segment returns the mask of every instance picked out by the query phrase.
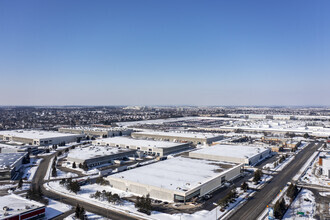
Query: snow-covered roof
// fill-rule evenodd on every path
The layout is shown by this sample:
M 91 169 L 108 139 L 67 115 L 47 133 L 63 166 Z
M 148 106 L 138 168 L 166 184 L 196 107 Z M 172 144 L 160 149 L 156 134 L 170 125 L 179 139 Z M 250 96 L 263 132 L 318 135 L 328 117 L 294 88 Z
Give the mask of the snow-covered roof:
M 70 150 L 69 155 L 68 153 L 68 158 L 72 158 L 84 160 L 101 157 L 105 156 L 114 155 L 120 153 L 132 151 L 133 150 L 127 149 L 119 149 L 115 147 L 97 146 L 90 146 L 88 147 L 77 147 L 74 149 Z
M 215 145 L 210 147 L 206 147 L 199 150 L 193 151 L 192 152 L 197 154 L 201 154 L 212 155 L 229 157 L 242 158 L 246 159 L 251 158 L 258 154 L 269 150 L 268 148 L 262 147 L 249 146 L 241 145 L 224 145 L 218 144 L 220 145 Z
M 218 134 L 209 133 L 205 133 L 181 132 L 171 132 L 153 131 L 143 131 L 141 132 L 137 132 L 134 134 L 142 134 L 147 136 L 148 135 L 166 136 L 174 137 L 191 138 L 205 139 L 210 138 L 217 137 L 220 135 Z
M 2 135 L 16 137 L 31 139 L 42 139 L 53 138 L 62 137 L 77 136 L 77 134 L 71 134 L 55 132 L 51 131 L 35 130 L 3 130 L 5 131 L 0 131 L 0 135 Z
M 182 192 L 191 190 L 207 181 L 216 177 L 220 175 L 224 172 L 238 164 L 213 161 L 198 159 L 183 157 L 175 157 L 167 160 L 155 163 L 130 170 L 115 174 L 110 176 L 110 182 L 112 177 L 113 177 L 148 185 Z
M 93 127 L 81 126 L 77 126 L 75 127 L 63 127 L 59 129 L 63 129 L 72 130 L 91 131 L 107 132 L 110 131 L 119 131 L 126 130 L 125 128 L 119 127 Z
M 14 194 L 4 196 L 0 197 L 0 219 L 5 219 L 18 214 L 25 212 L 30 211 L 37 208 L 43 207 L 44 205 L 40 203 L 30 200 L 24 198 Z M 8 207 L 7 211 L 4 210 L 4 207 Z M 6 216 L 3 214 L 7 213 L 7 215 Z
M 12 167 L 13 164 L 26 154 L 27 153 L 0 153 L 0 169 L 7 169 L 11 167 Z
M 165 148 L 174 147 L 180 145 L 182 145 L 182 143 L 176 143 L 164 141 L 144 140 L 135 139 L 127 137 L 112 137 L 110 138 L 101 139 L 94 141 L 97 143 L 105 144 L 126 145 L 132 145 L 142 147 L 150 147 Z

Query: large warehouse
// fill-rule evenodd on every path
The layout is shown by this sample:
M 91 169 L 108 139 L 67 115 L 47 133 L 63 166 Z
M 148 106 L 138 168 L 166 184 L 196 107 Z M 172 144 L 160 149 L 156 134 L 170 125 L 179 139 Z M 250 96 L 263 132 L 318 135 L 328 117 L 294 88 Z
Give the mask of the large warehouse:
M 166 160 L 119 173 L 107 177 L 112 187 L 121 190 L 139 195 L 145 195 L 149 194 L 151 198 L 173 202 L 185 202 L 190 200 L 195 197 L 202 196 L 221 187 L 225 182 L 233 179 L 240 175 L 242 165 L 190 158 L 182 157 L 176 157 L 171 159 Z
M 118 147 L 137 150 L 141 151 L 149 155 L 162 156 L 163 156 L 189 149 L 189 143 L 176 143 L 164 141 L 142 140 L 135 139 L 126 137 L 112 137 L 114 138 L 109 138 L 101 139 L 93 141 L 94 146 L 95 145 L 100 145 Z
M 14 179 L 16 176 L 21 170 L 21 166 L 24 158 L 27 154 L 28 153 L 0 153 L 0 180 L 7 180 Z
M 209 144 L 216 141 L 224 139 L 223 138 L 223 136 L 215 134 L 209 133 L 197 133 L 177 132 L 171 132 L 151 131 L 145 131 L 141 132 L 135 132 L 131 134 L 132 137 L 137 138 L 142 138 L 158 140 L 177 142 L 191 142 L 196 145 L 199 144 Z
M 75 162 L 77 165 L 81 163 L 82 165 L 85 161 L 86 162 L 88 167 L 92 167 L 113 162 L 113 160 L 119 159 L 123 159 L 125 157 L 130 157 L 135 155 L 136 151 L 137 150 L 123 149 L 114 148 L 112 147 L 90 146 L 88 147 L 77 147 L 69 152 L 67 159 L 70 162 Z
M 218 161 L 222 161 L 238 163 L 243 163 L 247 165 L 254 165 L 259 161 L 267 157 L 271 153 L 270 149 L 262 147 L 258 147 L 239 145 L 214 145 L 214 146 L 202 148 L 202 149 L 190 152 L 189 153 L 189 157 L 203 159 L 213 160 Z
M 116 127 L 109 127 L 111 128 L 103 127 L 62 127 L 64 128 L 59 128 L 58 132 L 77 134 L 83 134 L 87 136 L 96 137 L 111 137 L 116 136 L 129 135 L 131 134 L 133 130 L 132 129 L 128 129 Z
M 40 219 L 45 219 L 45 209 L 46 209 L 45 205 L 35 201 L 29 200 L 14 194 L 4 196 L 0 197 L 0 219 L 3 220 L 18 220 L 29 219 L 33 220 Z
M 7 141 L 22 143 L 32 145 L 45 146 L 49 145 L 58 144 L 62 142 L 68 143 L 77 141 L 78 137 L 79 138 L 84 136 L 80 134 L 68 134 L 56 132 L 47 131 L 35 130 L 7 130 L 3 131 L 0 131 L 0 140 Z

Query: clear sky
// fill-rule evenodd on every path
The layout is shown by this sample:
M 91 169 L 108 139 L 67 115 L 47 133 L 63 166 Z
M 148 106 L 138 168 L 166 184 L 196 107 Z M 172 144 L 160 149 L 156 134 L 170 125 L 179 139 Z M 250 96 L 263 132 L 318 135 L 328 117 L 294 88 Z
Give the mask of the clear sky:
M 42 0 L 38 1 L 30 0 L 0 0 L 0 105 L 179 105 L 183 104 L 200 105 L 330 105 L 330 1 L 326 0 L 213 0 L 116 0 Z

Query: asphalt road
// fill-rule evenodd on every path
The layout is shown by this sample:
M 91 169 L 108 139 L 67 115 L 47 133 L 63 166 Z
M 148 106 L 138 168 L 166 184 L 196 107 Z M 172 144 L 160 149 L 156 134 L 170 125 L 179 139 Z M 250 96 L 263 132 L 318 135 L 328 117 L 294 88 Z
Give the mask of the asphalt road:
M 45 196 L 57 201 L 64 202 L 62 203 L 68 204 L 74 207 L 79 203 L 79 205 L 84 207 L 86 211 L 87 211 L 115 220 L 127 219 L 128 220 L 139 219 L 121 213 L 94 205 L 90 203 L 78 200 L 73 199 L 69 197 L 64 196 L 47 190 L 43 187 L 44 179 L 45 176 L 51 159 L 54 155 L 50 155 L 48 156 L 43 157 L 44 159 L 40 164 L 36 172 L 32 181 L 32 187 L 37 188 L 38 186 L 42 189 L 41 190 Z
M 275 175 L 271 182 L 267 184 L 255 194 L 255 196 L 248 201 L 245 205 L 234 213 L 230 218 L 234 220 L 240 219 L 245 220 L 253 220 L 257 219 L 260 214 L 264 211 L 267 205 L 271 203 L 271 202 L 284 187 L 287 183 L 292 180 L 292 179 L 305 163 L 312 155 L 321 145 L 323 143 L 311 143 L 295 156 L 295 159 L 282 171 Z

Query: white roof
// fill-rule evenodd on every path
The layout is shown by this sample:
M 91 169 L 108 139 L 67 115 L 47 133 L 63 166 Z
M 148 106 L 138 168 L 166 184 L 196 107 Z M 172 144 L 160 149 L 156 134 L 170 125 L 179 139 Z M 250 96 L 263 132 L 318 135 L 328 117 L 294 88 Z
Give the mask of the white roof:
M 181 145 L 184 145 L 181 143 L 176 143 L 164 141 L 144 140 L 135 139 L 127 137 L 112 137 L 110 138 L 100 139 L 94 142 L 100 143 L 99 142 L 107 144 L 124 145 L 132 145 L 140 147 L 151 147 L 164 148 L 173 147 Z
M 27 153 L 0 153 L 0 169 L 7 169 L 11 167 L 12 167 L 13 164 L 24 156 Z
M 141 132 L 135 132 L 139 134 L 150 135 L 167 136 L 175 137 L 192 138 L 196 138 L 203 139 L 217 137 L 222 135 L 210 133 L 204 133 L 180 132 L 172 132 L 154 131 L 143 131 Z
M 240 145 L 222 145 L 218 144 L 220 145 L 215 145 L 210 147 L 206 147 L 202 149 L 194 151 L 191 152 L 193 153 L 204 154 L 209 155 L 222 156 L 239 158 L 243 158 L 245 159 L 250 158 L 261 153 L 265 151 L 267 151 L 270 149 L 263 147 L 259 147 Z
M 169 159 L 155 163 L 119 173 L 110 176 L 110 180 L 112 176 L 113 177 L 127 180 L 139 183 L 158 187 L 182 192 L 191 190 L 209 180 L 214 178 L 224 172 L 229 168 L 230 168 L 237 164 L 220 162 L 198 159 L 182 157 L 174 157 L 176 158 Z
M 53 138 L 62 137 L 77 136 L 77 134 L 71 134 L 55 132 L 51 131 L 33 130 L 3 130 L 5 131 L 0 131 L 0 135 L 3 135 L 17 137 L 32 139 L 42 139 Z
M 118 127 L 93 127 L 81 126 L 78 126 L 74 127 L 62 127 L 61 129 L 77 130 L 86 131 L 98 131 L 102 132 L 107 131 L 120 131 L 127 130 L 126 128 Z
M 40 203 L 26 199 L 14 194 L 9 194 L 11 195 L 8 195 L 0 197 L 0 219 L 7 218 L 9 218 L 11 216 L 28 211 L 30 211 L 37 208 L 43 207 L 44 205 Z M 4 208 L 6 206 L 10 209 L 7 211 L 3 210 L 3 206 Z M 5 212 L 10 215 L 5 216 L 4 214 Z
M 120 153 L 132 151 L 133 150 L 127 149 L 119 149 L 114 147 L 98 146 L 88 146 L 90 147 L 79 148 L 81 147 L 76 147 L 76 148 L 69 151 L 68 158 L 72 158 L 84 160 L 101 157 L 105 156 L 114 155 Z

